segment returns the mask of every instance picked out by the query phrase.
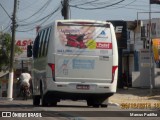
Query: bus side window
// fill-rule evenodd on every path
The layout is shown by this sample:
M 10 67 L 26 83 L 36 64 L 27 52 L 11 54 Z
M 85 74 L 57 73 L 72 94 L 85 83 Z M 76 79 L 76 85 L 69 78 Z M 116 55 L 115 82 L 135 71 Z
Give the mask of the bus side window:
M 39 45 L 39 43 L 40 35 L 38 35 L 35 40 L 33 47 L 33 58 L 38 58 Z
M 46 40 L 45 48 L 44 51 L 45 49 L 44 54 L 47 55 L 49 42 L 50 37 L 51 33 L 51 26 L 48 31 L 47 39 Z
M 41 50 L 42 52 L 44 37 L 45 39 L 45 30 L 43 30 L 40 32 L 39 43 L 38 54 L 38 58 L 41 57 L 42 57 Z
M 50 35 L 49 30 L 51 28 L 47 28 L 49 29 L 46 29 L 45 39 L 44 39 L 42 51 L 42 56 L 46 56 L 45 52 L 47 48 L 46 45 L 48 41 L 49 37 L 49 33 Z

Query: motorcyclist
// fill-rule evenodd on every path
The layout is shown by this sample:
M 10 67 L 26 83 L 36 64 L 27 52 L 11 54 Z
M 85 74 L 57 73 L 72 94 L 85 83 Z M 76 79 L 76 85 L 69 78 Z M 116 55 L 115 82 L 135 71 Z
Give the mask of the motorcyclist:
M 18 96 L 22 95 L 22 92 L 25 86 L 29 88 L 30 88 L 30 84 L 31 76 L 29 73 L 21 73 L 20 77 L 18 79 L 17 83 L 20 88 L 20 90 Z

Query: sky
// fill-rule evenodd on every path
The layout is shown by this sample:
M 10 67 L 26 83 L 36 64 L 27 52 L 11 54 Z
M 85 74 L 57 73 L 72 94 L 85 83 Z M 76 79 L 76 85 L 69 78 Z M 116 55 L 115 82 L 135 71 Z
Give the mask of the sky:
M 149 0 L 70 0 L 69 2 L 70 8 L 69 13 L 70 11 L 70 19 L 83 19 L 100 20 L 104 21 L 109 20 L 125 20 L 130 21 L 137 20 L 137 14 L 139 19 L 149 19 L 149 14 L 143 12 L 149 12 Z M 19 0 L 17 8 L 17 18 L 16 16 L 17 28 L 16 37 L 21 38 L 34 38 L 36 34 L 35 29 L 35 27 L 39 25 L 43 26 L 47 24 L 51 23 L 58 19 L 63 19 L 63 18 L 61 14 L 61 0 Z M 14 0 L 0 0 L 0 31 L 5 32 L 11 32 L 10 28 L 11 24 L 11 19 L 13 12 Z M 151 11 L 154 12 L 159 12 L 160 10 L 160 5 L 151 4 Z M 160 13 L 152 13 L 152 18 L 160 18 Z

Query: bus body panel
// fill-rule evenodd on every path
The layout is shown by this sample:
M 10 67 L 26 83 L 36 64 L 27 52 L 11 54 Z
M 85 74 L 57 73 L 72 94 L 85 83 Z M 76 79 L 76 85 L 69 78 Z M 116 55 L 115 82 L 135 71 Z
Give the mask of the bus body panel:
M 34 58 L 33 63 L 32 78 L 33 76 L 33 95 L 50 96 L 56 98 L 57 95 L 58 99 L 64 98 L 68 93 L 72 99 L 72 94 L 76 94 L 77 99 L 84 99 L 91 94 L 100 95 L 108 97 L 112 94 L 116 92 L 117 85 L 118 63 L 118 52 L 116 39 L 114 29 L 112 24 L 107 22 L 84 20 L 58 20 L 48 27 L 52 28 L 50 34 L 48 41 L 48 46 L 47 50 L 46 55 L 38 58 Z M 87 44 L 82 41 L 86 36 L 80 32 L 80 28 L 84 26 L 85 30 L 89 26 L 94 29 L 92 39 L 89 40 Z M 65 38 L 62 39 L 68 39 L 63 44 L 60 37 L 61 33 L 59 32 L 65 33 Z M 60 97 L 57 93 L 64 94 L 67 94 Z M 39 30 L 42 31 L 47 28 L 46 27 Z M 83 97 L 80 94 L 84 94 L 87 96 Z M 77 96 L 81 96 L 81 98 Z M 115 70 L 112 69 L 115 68 Z
M 55 81 L 58 82 L 76 82 L 77 80 L 80 82 L 91 82 L 100 83 L 102 82 L 107 83 L 111 83 L 112 79 L 112 70 L 111 72 L 113 62 L 112 61 L 113 58 L 108 56 L 107 57 L 91 56 L 88 57 L 88 56 L 62 55 L 55 55 L 55 69 L 57 70 L 56 73 L 55 77 L 56 77 Z M 105 72 L 101 72 L 105 70 Z M 108 69 L 105 69 L 106 68 Z

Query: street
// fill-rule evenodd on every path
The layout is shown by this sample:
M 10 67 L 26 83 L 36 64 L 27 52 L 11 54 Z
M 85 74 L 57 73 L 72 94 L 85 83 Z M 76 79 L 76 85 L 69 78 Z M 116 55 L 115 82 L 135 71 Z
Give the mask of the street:
M 160 18 L 159 14 L 160 0 L 117 0 L 113 1 L 105 0 L 31 0 L 0 0 L 0 91 L 0 120 L 31 120 L 35 119 L 40 120 L 126 120 L 158 120 L 160 116 Z
M 56 107 L 50 107 L 34 106 L 32 104 L 32 99 L 30 99 L 26 101 L 24 100 L 13 100 L 13 102 L 11 101 L 0 101 L 0 111 L 4 111 L 8 110 L 8 107 L 10 111 L 114 111 L 119 109 L 119 110 L 121 109 L 117 106 L 119 105 L 109 103 L 109 104 L 108 108 L 98 108 L 88 107 L 86 101 L 74 101 L 66 100 L 65 102 L 65 100 L 58 103 Z
M 144 113 L 139 109 L 138 110 L 134 109 L 129 109 L 129 111 L 133 111 L 131 112 L 121 112 L 124 111 L 128 111 L 128 110 L 124 110 L 120 108 L 118 104 L 113 103 L 109 103 L 108 107 L 106 108 L 98 108 L 88 107 L 85 101 L 70 101 L 68 100 L 59 102 L 57 106 L 55 107 L 44 107 L 40 106 L 36 107 L 37 106 L 32 106 L 32 100 L 30 99 L 26 101 L 22 100 L 4 101 L 0 101 L 0 111 L 3 112 L 13 112 L 16 114 L 12 114 L 12 118 L 8 118 L 8 120 L 13 119 L 13 120 L 16 119 L 17 120 L 17 117 L 18 113 L 23 113 L 27 114 L 31 112 L 35 113 L 39 113 L 39 112 L 43 115 L 38 116 L 38 118 L 34 118 L 39 120 L 44 119 L 48 120 L 52 119 L 59 120 L 98 120 L 96 119 L 104 120 L 112 118 L 113 120 L 116 119 L 121 120 L 121 119 L 125 120 L 129 119 L 133 119 L 133 118 L 137 120 L 138 118 L 140 119 L 151 120 L 159 119 L 156 117 L 137 117 L 136 115 L 136 118 L 132 116 L 133 117 L 128 116 L 132 113 L 136 113 L 134 112 L 139 111 L 140 113 Z M 27 116 L 19 116 L 18 118 L 21 119 L 34 119 L 32 118 L 28 118 Z M 146 110 L 150 113 L 158 113 L 156 112 L 150 111 Z M 1 118 L 1 120 L 5 119 L 6 120 L 7 120 L 6 117 L 5 118 Z M 21 118 L 21 117 L 25 117 L 26 118 Z M 145 111 L 146 112 L 144 109 L 143 111 Z M 32 117 L 33 117 L 33 116 L 29 116 Z

